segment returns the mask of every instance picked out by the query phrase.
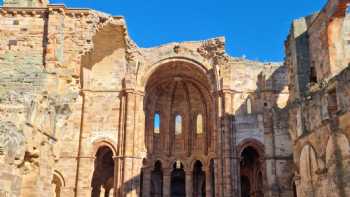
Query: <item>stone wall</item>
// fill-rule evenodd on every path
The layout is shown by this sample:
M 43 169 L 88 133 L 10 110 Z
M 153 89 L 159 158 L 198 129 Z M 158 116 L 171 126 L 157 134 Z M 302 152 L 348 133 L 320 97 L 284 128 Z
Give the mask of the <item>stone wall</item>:
M 142 191 L 146 192 L 150 179 L 147 174 L 158 158 L 164 163 L 165 197 L 170 195 L 169 185 L 173 162 L 181 159 L 186 170 L 186 181 L 192 181 L 194 162 L 201 161 L 208 180 L 206 190 L 208 197 L 212 192 L 217 196 L 237 196 L 241 193 L 240 166 L 243 149 L 252 148 L 259 154 L 258 162 L 264 185 L 252 189 L 251 194 L 261 190 L 268 196 L 292 196 L 291 145 L 286 124 L 289 116 L 283 108 L 287 105 L 289 93 L 287 86 L 287 65 L 276 63 L 261 63 L 227 56 L 224 49 L 225 41 L 222 37 L 196 42 L 170 43 L 159 47 L 143 49 L 136 46 L 129 37 L 122 17 L 112 17 L 106 14 L 87 9 L 70 9 L 60 5 L 38 6 L 34 9 L 20 3 L 14 7 L 10 6 L 11 1 L 6 1 L 0 12 L 0 114 L 0 146 L 0 176 L 0 191 L 8 195 L 25 197 L 38 196 L 77 196 L 90 196 L 92 192 L 114 189 L 110 194 L 121 196 L 139 196 Z M 153 98 L 161 97 L 181 76 L 189 82 L 163 99 L 166 105 L 173 105 L 171 113 L 179 112 L 186 113 L 184 105 L 194 113 L 184 115 L 186 137 L 162 142 L 164 150 L 172 144 L 171 155 L 151 155 L 149 140 L 153 134 L 147 122 L 152 119 L 147 110 L 156 111 L 150 105 Z M 108 153 L 114 167 L 113 180 L 102 180 L 100 172 L 96 172 L 102 150 Z M 191 115 L 199 111 L 203 111 L 205 126 L 201 140 L 188 134 L 192 132 Z M 169 122 L 162 125 L 170 134 L 172 114 L 168 113 Z M 170 85 L 156 86 L 162 80 L 168 80 Z M 177 150 L 176 142 L 183 143 L 183 151 Z M 186 192 L 189 196 L 193 192 L 188 186 Z M 152 98 L 152 88 L 158 88 Z M 208 176 L 211 170 L 215 178 Z
M 349 174 L 348 169 L 349 131 L 347 118 L 349 109 L 349 90 L 347 83 L 349 74 L 347 50 L 348 13 L 346 13 L 348 1 L 334 1 L 330 0 L 325 6 L 321 12 L 311 17 L 304 18 L 294 22 L 286 44 L 287 65 L 289 72 L 289 84 L 291 95 L 287 108 L 289 113 L 288 128 L 292 140 L 295 171 L 294 180 L 295 187 L 299 196 L 349 196 L 348 180 Z M 309 58 L 300 60 L 300 54 L 306 54 L 310 54 Z M 313 79 L 312 70 L 316 73 L 317 79 Z M 305 42 L 299 43 L 299 39 L 306 39 Z M 302 34 L 297 34 L 297 30 L 301 30 Z M 308 35 L 303 38 L 303 34 Z

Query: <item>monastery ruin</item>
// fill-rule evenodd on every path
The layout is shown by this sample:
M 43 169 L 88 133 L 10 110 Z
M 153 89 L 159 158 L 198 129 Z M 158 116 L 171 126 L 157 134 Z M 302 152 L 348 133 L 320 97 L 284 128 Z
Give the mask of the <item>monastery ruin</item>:
M 67 8 L 63 5 L 49 4 L 48 0 L 5 0 L 0 10 L 0 197 L 274 197 L 350 197 L 350 16 L 348 9 L 349 0 L 329 0 L 319 13 L 292 21 L 290 32 L 285 41 L 285 60 L 281 63 L 263 63 L 230 56 L 225 52 L 225 39 L 221 37 L 193 42 L 171 43 L 152 48 L 139 48 L 129 36 L 124 18 L 88 9 Z

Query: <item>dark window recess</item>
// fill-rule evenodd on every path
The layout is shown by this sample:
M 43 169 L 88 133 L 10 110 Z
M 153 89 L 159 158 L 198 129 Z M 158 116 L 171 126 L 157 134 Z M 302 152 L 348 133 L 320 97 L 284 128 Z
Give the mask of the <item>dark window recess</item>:
M 16 46 L 17 44 L 17 40 L 9 40 L 9 46 Z
M 335 115 L 338 110 L 337 98 L 336 91 L 336 90 L 334 90 L 328 93 L 328 110 L 329 114 L 331 117 Z
M 0 146 L 0 155 L 4 155 L 4 147 Z
M 14 20 L 13 23 L 13 25 L 19 25 L 19 20 Z
M 315 67 L 311 67 L 310 70 L 310 82 L 313 83 L 317 83 L 317 78 L 316 71 Z

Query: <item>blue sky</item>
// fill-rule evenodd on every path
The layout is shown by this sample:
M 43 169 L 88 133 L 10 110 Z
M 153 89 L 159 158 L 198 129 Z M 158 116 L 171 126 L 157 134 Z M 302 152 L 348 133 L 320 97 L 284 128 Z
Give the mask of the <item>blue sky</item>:
M 321 9 L 327 1 L 325 0 L 227 0 L 120 0 L 51 0 L 50 3 L 63 3 L 67 6 L 72 7 L 83 7 L 95 9 L 115 15 L 123 15 L 126 19 L 129 33 L 134 41 L 141 47 L 150 47 L 174 41 L 185 41 L 207 39 L 213 37 L 222 36 L 226 36 L 226 50 L 230 55 L 239 57 L 244 56 L 250 59 L 264 61 L 282 61 L 284 56 L 284 51 L 283 44 L 289 30 L 290 26 L 292 20 L 315 12 Z

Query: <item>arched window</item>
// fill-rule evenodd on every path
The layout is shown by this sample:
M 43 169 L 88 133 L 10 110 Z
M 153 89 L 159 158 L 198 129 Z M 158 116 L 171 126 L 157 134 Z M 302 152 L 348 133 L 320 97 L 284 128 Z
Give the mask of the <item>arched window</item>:
M 202 114 L 198 114 L 196 118 L 197 118 L 196 123 L 196 133 L 198 134 L 202 134 L 203 132 L 203 118 Z
M 182 119 L 181 115 L 176 115 L 175 120 L 175 135 L 179 135 L 182 134 Z
M 251 114 L 252 112 L 252 103 L 250 98 L 248 98 L 246 102 L 247 112 L 247 114 Z
M 62 188 L 64 187 L 64 181 L 61 176 L 57 175 L 59 174 L 54 173 L 52 181 L 52 186 L 53 192 L 55 197 L 61 197 Z
M 155 134 L 159 134 L 160 132 L 160 117 L 159 113 L 155 113 L 154 118 L 154 132 Z

